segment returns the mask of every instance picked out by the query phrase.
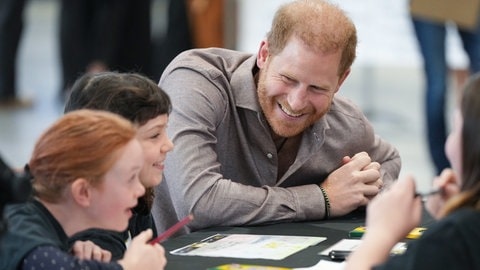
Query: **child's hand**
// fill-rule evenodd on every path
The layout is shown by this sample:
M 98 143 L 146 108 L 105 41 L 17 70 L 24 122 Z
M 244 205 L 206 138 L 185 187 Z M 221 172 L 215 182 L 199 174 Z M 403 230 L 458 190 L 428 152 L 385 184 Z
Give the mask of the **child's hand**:
M 111 258 L 111 252 L 103 249 L 91 241 L 77 241 L 73 244 L 72 251 L 73 255 L 78 258 L 84 260 L 96 260 L 102 262 L 110 262 Z

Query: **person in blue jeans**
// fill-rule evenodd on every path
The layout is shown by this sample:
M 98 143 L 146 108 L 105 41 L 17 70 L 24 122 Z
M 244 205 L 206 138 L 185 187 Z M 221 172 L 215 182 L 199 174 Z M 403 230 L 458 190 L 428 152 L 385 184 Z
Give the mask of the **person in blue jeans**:
M 445 154 L 444 147 L 447 136 L 447 130 L 445 114 L 448 67 L 446 57 L 446 35 L 447 27 L 446 23 L 429 21 L 431 20 L 416 17 L 412 17 L 413 25 L 419 47 L 424 63 L 424 70 L 426 78 L 426 94 L 425 98 L 426 110 L 426 118 L 428 142 L 430 154 L 436 170 L 437 174 L 450 165 Z M 471 74 L 480 71 L 480 26 L 473 30 L 469 30 L 457 28 L 465 51 L 469 59 L 470 63 L 469 69 Z

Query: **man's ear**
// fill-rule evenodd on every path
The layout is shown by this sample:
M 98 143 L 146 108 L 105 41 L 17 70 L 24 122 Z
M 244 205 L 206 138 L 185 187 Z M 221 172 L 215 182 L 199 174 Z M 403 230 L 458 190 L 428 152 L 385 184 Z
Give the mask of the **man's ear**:
M 268 59 L 269 54 L 268 43 L 266 40 L 262 40 L 262 41 L 260 44 L 260 46 L 257 55 L 257 60 L 256 58 L 258 68 L 260 68 L 260 69 L 264 67 Z
M 92 185 L 85 179 L 83 178 L 77 178 L 71 185 L 71 193 L 73 198 L 75 202 L 82 206 L 86 206 L 84 207 L 90 206 L 91 194 Z
M 338 91 L 343 83 L 344 83 L 346 79 L 350 73 L 351 72 L 351 68 L 349 68 L 344 74 L 343 73 L 339 79 L 338 87 L 337 88 L 335 92 L 339 92 Z

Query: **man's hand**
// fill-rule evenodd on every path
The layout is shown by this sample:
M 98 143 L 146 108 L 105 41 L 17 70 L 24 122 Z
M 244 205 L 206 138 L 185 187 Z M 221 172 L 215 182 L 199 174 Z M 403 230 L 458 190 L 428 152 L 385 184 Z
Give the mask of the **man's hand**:
M 379 175 L 380 176 L 376 179 L 373 179 L 371 182 L 365 183 L 371 185 L 378 187 L 379 193 L 383 188 L 383 180 L 381 179 L 381 175 L 380 170 L 381 166 L 380 163 L 376 162 L 372 162 L 363 169 L 364 171 L 369 170 L 374 170 L 378 171 Z M 372 196 L 368 196 L 369 201 L 374 198 L 377 194 L 376 194 Z
M 77 241 L 73 244 L 72 251 L 73 255 L 78 258 L 82 260 L 96 260 L 102 262 L 110 262 L 111 258 L 111 252 L 107 250 L 105 250 L 101 248 L 91 241 Z
M 354 210 L 360 206 L 367 205 L 370 200 L 377 195 L 383 186 L 383 181 L 381 180 L 380 165 L 378 162 L 372 162 L 370 157 L 366 152 L 362 152 L 350 157 L 344 157 L 342 161 L 343 165 L 329 175 L 325 181 L 321 185 L 325 190 L 330 201 L 330 216 L 339 216 L 344 215 Z

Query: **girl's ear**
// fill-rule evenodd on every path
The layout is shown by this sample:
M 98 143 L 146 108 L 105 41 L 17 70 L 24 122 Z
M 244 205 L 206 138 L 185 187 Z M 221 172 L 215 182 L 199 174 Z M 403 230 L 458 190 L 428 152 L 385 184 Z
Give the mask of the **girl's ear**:
M 74 200 L 76 202 L 80 205 L 86 207 L 90 206 L 91 193 L 92 186 L 90 184 L 86 179 L 82 178 L 77 178 L 71 185 L 71 193 Z
M 460 192 L 461 182 L 461 181 L 454 172 L 453 170 L 448 168 L 449 169 L 444 169 L 441 173 L 434 181 L 434 186 L 441 189 L 442 191 L 442 196 L 446 200 L 456 195 Z
M 460 193 L 461 185 L 462 185 L 461 180 L 451 169 L 446 169 L 441 173 L 441 177 L 443 176 L 445 183 L 444 181 L 443 191 L 449 198 L 454 196 Z

